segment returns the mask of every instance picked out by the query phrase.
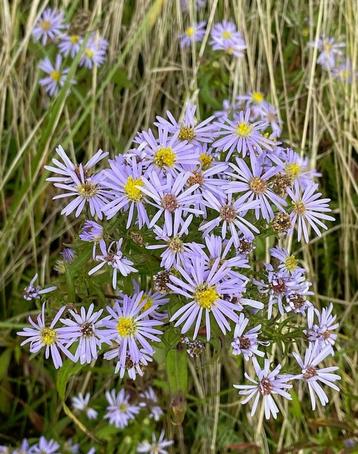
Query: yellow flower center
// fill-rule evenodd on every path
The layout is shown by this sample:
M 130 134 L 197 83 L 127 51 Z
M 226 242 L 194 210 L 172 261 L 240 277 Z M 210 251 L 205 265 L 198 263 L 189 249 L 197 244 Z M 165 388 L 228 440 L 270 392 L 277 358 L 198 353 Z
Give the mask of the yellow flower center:
M 253 102 L 259 104 L 264 100 L 264 96 L 263 93 L 255 91 L 254 93 L 253 91 L 251 98 Z
M 61 76 L 61 72 L 57 70 L 54 70 L 50 72 L 50 76 L 53 81 L 58 82 L 60 80 Z
M 265 181 L 258 177 L 254 177 L 250 180 L 249 185 L 251 190 L 256 194 L 260 194 L 265 193 L 266 189 L 267 189 L 267 185 Z
M 181 252 L 183 249 L 183 243 L 180 239 L 179 237 L 175 237 L 168 241 L 168 247 L 174 252 Z
M 84 50 L 86 56 L 91 59 L 91 57 L 92 59 L 94 55 L 94 51 L 90 48 L 86 48 L 85 51 Z
M 286 257 L 286 258 L 284 262 L 285 266 L 288 271 L 294 271 L 297 267 L 298 262 L 295 256 L 293 255 Z
M 252 130 L 252 126 L 249 124 L 245 122 L 241 122 L 243 123 L 239 123 L 236 128 L 236 134 L 240 137 L 248 137 L 250 134 Z
M 120 317 L 117 324 L 117 330 L 118 334 L 122 337 L 132 336 L 136 333 L 137 329 L 136 323 L 132 317 Z
M 141 299 L 141 303 L 145 301 L 146 301 L 142 309 L 142 312 L 144 312 L 149 309 L 153 306 L 153 302 L 154 302 L 152 298 L 149 295 L 145 294 L 144 293 Z
M 142 197 L 142 192 L 140 188 L 141 187 L 143 186 L 143 181 L 139 178 L 134 178 L 131 176 L 129 176 L 124 186 L 124 190 L 128 198 L 129 199 L 133 201 L 138 202 Z
M 300 174 L 301 170 L 301 166 L 297 163 L 289 163 L 291 164 L 287 164 L 285 168 L 287 175 L 294 179 L 295 178 Z
M 126 412 L 128 408 L 127 404 L 123 403 L 120 403 L 118 409 L 122 412 Z
M 215 286 L 209 286 L 205 284 L 204 284 L 196 288 L 194 295 L 194 299 L 199 306 L 204 309 L 211 310 L 211 308 L 215 303 L 219 297 L 219 295 L 217 291 Z
M 205 169 L 209 168 L 213 160 L 212 156 L 209 155 L 205 153 L 201 153 L 199 157 L 201 164 L 203 169 Z
M 325 53 L 329 53 L 330 52 L 332 48 L 332 44 L 327 42 L 327 43 L 324 44 L 323 49 Z
M 189 37 L 192 37 L 194 33 L 194 27 L 189 27 L 185 30 L 185 34 Z
M 339 73 L 342 79 L 349 79 L 351 75 L 351 74 L 350 70 L 346 69 L 344 69 L 339 72 L 341 73 Z
M 47 327 L 43 328 L 40 335 L 41 335 L 41 339 L 44 345 L 48 346 L 52 345 L 56 342 L 57 336 L 57 334 L 55 330 L 51 328 L 45 328 Z
M 154 163 L 159 167 L 173 167 L 176 161 L 176 156 L 172 148 L 170 147 L 164 147 L 158 149 L 154 156 Z
M 232 32 L 228 31 L 223 31 L 222 34 L 222 38 L 225 39 L 230 39 L 232 36 Z
M 298 202 L 293 203 L 293 208 L 295 212 L 299 215 L 303 215 L 305 213 L 306 209 L 304 203 L 302 201 L 298 201 Z
M 74 35 L 70 36 L 70 42 L 73 44 L 77 44 L 79 41 L 80 37 L 77 35 Z
M 182 126 L 180 129 L 180 131 L 178 137 L 181 140 L 185 140 L 190 141 L 194 139 L 196 135 L 195 132 L 194 128 L 190 127 Z
M 78 185 L 77 189 L 79 194 L 84 197 L 86 198 L 90 198 L 97 194 L 97 185 L 92 183 L 86 182 L 88 183 L 85 183 Z
M 52 25 L 50 21 L 44 20 L 42 22 L 41 20 L 40 27 L 41 27 L 43 31 L 49 31 L 51 29 Z

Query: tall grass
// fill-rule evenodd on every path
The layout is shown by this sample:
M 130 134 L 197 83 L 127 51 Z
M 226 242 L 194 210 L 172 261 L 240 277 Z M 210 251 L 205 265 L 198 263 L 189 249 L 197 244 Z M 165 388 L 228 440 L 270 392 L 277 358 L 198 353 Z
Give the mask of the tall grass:
M 139 128 L 148 128 L 156 116 L 169 109 L 178 116 L 188 98 L 199 103 L 201 116 L 205 116 L 221 106 L 222 101 L 254 89 L 262 90 L 280 111 L 284 124 L 284 136 L 293 148 L 309 156 L 311 165 L 321 172 L 322 192 L 331 197 L 336 220 L 324 235 L 299 248 L 314 286 L 316 306 L 334 301 L 339 316 L 341 327 L 335 359 L 342 375 L 341 390 L 327 409 L 311 413 L 306 395 L 300 390 L 291 404 L 282 403 L 283 418 L 278 422 L 263 423 L 263 414 L 251 419 L 239 404 L 238 396 L 231 389 L 241 371 L 229 356 L 219 359 L 208 351 L 202 359 L 189 362 L 194 395 L 188 396 L 187 419 L 196 423 L 178 428 L 167 422 L 169 432 L 181 440 L 181 449 L 195 453 L 246 452 L 338 452 L 344 440 L 356 436 L 357 369 L 356 332 L 358 296 L 357 199 L 358 90 L 356 79 L 350 85 L 335 80 L 317 66 L 317 52 L 307 48 L 307 41 L 323 34 L 345 41 L 347 52 L 357 70 L 358 24 L 357 2 L 350 0 L 251 0 L 209 0 L 206 8 L 198 11 L 191 1 L 189 12 L 183 13 L 179 0 L 92 0 L 56 1 L 55 6 L 66 9 L 67 17 L 73 19 L 80 13 L 87 13 L 87 32 L 98 27 L 109 41 L 109 57 L 105 67 L 91 73 L 92 81 L 83 77 L 75 87 L 65 86 L 53 101 L 40 92 L 38 62 L 45 51 L 30 38 L 36 16 L 50 3 L 46 1 L 0 0 L 0 223 L 0 278 L 1 301 L 0 342 L 3 351 L 0 357 L 0 438 L 13 442 L 21 434 L 63 430 L 66 426 L 60 404 L 54 393 L 51 374 L 41 367 L 42 360 L 32 360 L 19 350 L 15 330 L 30 312 L 22 298 L 22 290 L 37 269 L 42 283 L 50 281 L 50 273 L 60 247 L 74 238 L 74 220 L 59 216 L 59 205 L 51 201 L 52 190 L 45 180 L 44 164 L 52 158 L 55 146 L 60 143 L 75 157 L 89 156 L 100 147 L 113 155 L 124 151 Z M 248 44 L 247 57 L 237 60 L 218 56 L 209 50 L 208 36 L 212 23 L 224 18 L 236 21 Z M 188 51 L 179 50 L 177 36 L 191 21 L 208 20 L 208 32 L 201 45 Z M 71 385 L 73 389 L 86 389 L 89 378 L 80 386 L 75 380 Z M 103 452 L 112 452 L 113 440 L 105 447 Z M 75 59 L 71 69 L 74 75 L 78 63 Z M 186 444 L 188 439 L 194 440 L 190 450 Z M 108 382 L 97 388 L 100 394 Z

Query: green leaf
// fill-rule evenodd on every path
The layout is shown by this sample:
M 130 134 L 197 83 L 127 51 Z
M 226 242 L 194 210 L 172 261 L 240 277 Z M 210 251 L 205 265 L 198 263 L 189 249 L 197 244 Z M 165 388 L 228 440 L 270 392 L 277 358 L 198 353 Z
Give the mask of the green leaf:
M 187 355 L 186 350 L 181 350 L 175 349 L 168 352 L 166 359 L 166 367 L 169 386 L 171 394 L 175 394 L 181 392 L 185 395 L 187 390 L 188 382 Z
M 10 349 L 6 349 L 0 356 L 0 382 L 6 375 L 7 377 L 7 373 L 11 357 L 12 352 Z
M 58 372 L 56 378 L 56 387 L 61 400 L 65 400 L 66 387 L 68 382 L 69 382 L 70 378 L 77 374 L 84 366 L 79 363 L 74 363 L 70 360 L 66 360 L 61 368 Z

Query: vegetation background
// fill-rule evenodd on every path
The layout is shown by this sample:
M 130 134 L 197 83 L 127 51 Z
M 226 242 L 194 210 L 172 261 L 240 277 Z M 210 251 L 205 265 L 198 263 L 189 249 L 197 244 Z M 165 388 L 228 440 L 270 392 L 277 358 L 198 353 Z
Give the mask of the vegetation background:
M 38 308 L 22 299 L 22 291 L 37 270 L 42 283 L 49 283 L 60 249 L 76 237 L 76 219 L 59 216 L 59 203 L 52 202 L 53 189 L 45 180 L 44 166 L 53 156 L 55 145 L 60 144 L 78 159 L 91 156 L 98 148 L 117 154 L 124 151 L 139 128 L 149 128 L 156 115 L 170 109 L 176 116 L 181 113 L 186 100 L 198 102 L 201 119 L 222 107 L 222 101 L 254 89 L 262 91 L 280 111 L 284 124 L 283 136 L 294 149 L 305 153 L 322 174 L 321 191 L 331 199 L 336 220 L 322 236 L 298 247 L 314 286 L 316 306 L 333 302 L 341 325 L 335 358 L 342 376 L 340 393 L 333 394 L 329 406 L 311 413 L 308 394 L 297 394 L 292 403 L 282 402 L 282 414 L 277 421 L 264 422 L 262 416 L 249 418 L 231 384 L 236 381 L 237 367 L 224 352 L 220 361 L 189 362 L 190 391 L 187 397 L 187 411 L 183 424 L 173 425 L 169 413 L 165 420 L 168 435 L 180 441 L 180 450 L 196 453 L 256 452 L 307 453 L 358 452 L 357 437 L 357 338 L 358 272 L 357 225 L 358 210 L 357 155 L 358 97 L 357 80 L 350 84 L 334 80 L 316 64 L 317 52 L 307 48 L 307 42 L 320 35 L 331 36 L 346 43 L 347 54 L 357 69 L 358 39 L 358 2 L 354 0 L 209 0 L 204 8 L 198 10 L 192 1 L 185 12 L 179 0 L 61 0 L 54 2 L 35 0 L 0 0 L 0 301 L 0 443 L 15 443 L 24 436 L 68 437 L 76 433 L 90 447 L 98 439 L 98 452 L 133 452 L 144 431 L 139 422 L 118 436 L 102 427 L 88 428 L 74 416 L 60 397 L 57 373 L 41 357 L 31 358 L 26 350 L 20 350 L 16 332 Z M 47 5 L 65 10 L 66 18 L 87 32 L 97 29 L 109 42 L 108 58 L 104 66 L 92 72 L 76 69 L 76 61 L 71 68 L 78 81 L 74 88 L 65 87 L 55 99 L 48 98 L 39 86 L 38 60 L 48 52 L 31 38 L 34 19 Z M 211 50 L 207 37 L 195 48 L 184 50 L 179 47 L 178 34 L 195 21 L 207 20 L 209 31 L 212 24 L 223 19 L 236 21 L 249 47 L 243 59 L 229 58 Z M 80 376 L 66 377 L 66 396 L 90 387 L 98 397 L 116 379 L 106 364 L 87 371 Z M 263 258 L 270 244 L 266 241 L 256 251 Z M 162 405 L 167 408 L 171 403 L 164 399 Z

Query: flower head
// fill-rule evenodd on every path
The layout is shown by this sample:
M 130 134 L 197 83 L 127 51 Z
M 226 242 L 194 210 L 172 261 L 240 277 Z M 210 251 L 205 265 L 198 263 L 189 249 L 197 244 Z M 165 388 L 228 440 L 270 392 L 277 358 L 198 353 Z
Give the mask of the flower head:
M 167 454 L 168 452 L 166 448 L 172 445 L 174 441 L 165 439 L 165 434 L 163 430 L 160 435 L 158 441 L 155 434 L 153 432 L 152 436 L 152 440 L 151 442 L 147 441 L 142 442 L 138 444 L 137 451 L 138 453 L 161 454 Z
M 108 46 L 108 41 L 94 34 L 88 40 L 82 56 L 81 55 L 80 65 L 90 69 L 101 66 L 104 63 Z
M 140 410 L 139 406 L 131 404 L 129 394 L 122 388 L 118 393 L 118 395 L 114 389 L 106 392 L 106 397 L 108 404 L 106 413 L 104 418 L 109 420 L 110 424 L 121 429 L 127 426 L 129 422 L 135 418 L 136 414 L 138 414 Z
M 65 84 L 68 72 L 68 68 L 61 68 L 62 64 L 62 58 L 60 54 L 57 54 L 54 66 L 47 57 L 39 62 L 39 67 L 43 72 L 47 73 L 47 76 L 39 80 L 39 82 L 45 89 L 50 96 L 56 95 L 61 87 Z M 71 83 L 75 83 L 72 80 Z
M 23 297 L 26 301 L 30 301 L 34 299 L 39 299 L 42 295 L 53 291 L 57 289 L 57 287 L 53 286 L 45 288 L 41 288 L 40 286 L 36 286 L 34 285 L 38 277 L 38 276 L 37 272 L 30 282 L 28 286 L 24 289 L 24 293 Z
M 206 23 L 207 22 L 203 21 L 196 24 L 191 25 L 185 29 L 184 33 L 180 34 L 179 36 L 180 42 L 180 46 L 183 48 L 192 46 L 191 45 L 191 43 L 200 42 L 203 38 L 205 34 L 205 29 Z
M 33 36 L 36 41 L 41 41 L 42 45 L 46 45 L 48 40 L 52 41 L 61 34 L 66 27 L 64 23 L 64 13 L 55 9 L 47 8 L 42 14 L 40 18 L 38 19 L 32 32 Z
M 90 393 L 84 394 L 80 393 L 76 396 L 72 398 L 72 407 L 76 410 L 80 412 L 85 412 L 86 416 L 90 419 L 96 419 L 98 414 L 98 412 L 92 408 L 89 407 L 90 397 Z

